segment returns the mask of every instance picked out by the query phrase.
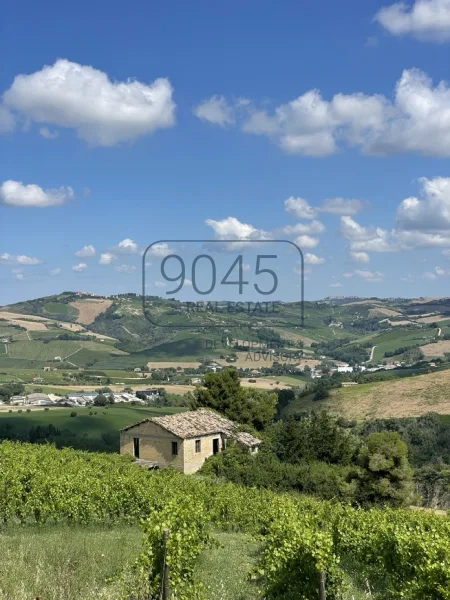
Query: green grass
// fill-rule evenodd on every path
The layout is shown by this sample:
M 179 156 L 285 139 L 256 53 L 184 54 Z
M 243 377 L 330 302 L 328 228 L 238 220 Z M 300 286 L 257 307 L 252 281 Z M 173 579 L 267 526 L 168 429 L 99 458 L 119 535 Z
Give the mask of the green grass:
M 41 369 L 48 364 L 43 360 L 29 360 L 22 358 L 13 358 L 9 355 L 3 354 L 0 357 L 0 370 L 9 369 Z
M 126 426 L 148 417 L 158 416 L 180 412 L 186 409 L 174 407 L 154 408 L 124 406 L 112 406 L 107 409 L 103 407 L 59 408 L 51 408 L 47 410 L 36 410 L 19 413 L 0 412 L 0 428 L 8 424 L 11 432 L 21 435 L 25 435 L 31 427 L 53 425 L 62 431 L 67 429 L 80 436 L 86 434 L 91 438 L 101 438 L 102 434 L 117 434 L 117 448 L 118 450 L 119 430 Z M 74 411 L 78 413 L 76 417 L 69 416 Z M 97 412 L 97 414 L 89 415 L 90 412 Z
M 64 358 L 68 355 L 76 351 L 81 347 L 80 342 L 76 341 L 62 341 L 58 340 L 47 343 L 37 340 L 27 341 L 22 341 L 14 342 L 9 345 L 9 353 L 12 358 L 16 358 L 30 360 L 34 360 L 49 361 L 58 356 Z
M 122 596 L 121 586 L 116 581 L 121 574 L 125 581 L 131 581 L 133 576 L 132 567 L 142 548 L 142 533 L 137 526 L 91 526 L 85 527 L 53 526 L 8 526 L 0 532 L 0 545 L 2 549 L 2 559 L 0 563 L 0 600 L 7 600 L 95 600 L 116 600 Z M 248 575 L 256 560 L 261 546 L 250 537 L 244 534 L 216 532 L 213 536 L 217 544 L 203 552 L 196 567 L 196 579 L 206 586 L 205 600 L 262 600 L 264 596 L 258 584 L 250 580 Z M 361 600 L 367 596 L 354 588 L 350 579 L 350 589 L 343 600 Z
M 383 333 L 371 340 L 376 347 L 374 353 L 373 360 L 374 362 L 384 360 L 384 352 L 391 352 L 400 347 L 410 347 L 418 344 L 423 345 L 435 337 L 436 333 L 435 329 L 406 329 L 398 329 Z
M 255 564 L 260 546 L 249 536 L 237 533 L 216 533 L 215 538 L 219 545 L 204 552 L 200 558 L 197 568 L 197 574 L 200 580 L 208 587 L 207 600 L 253 600 L 262 599 L 263 595 L 257 584 L 249 580 L 248 575 L 251 569 Z
M 25 331 L 22 330 L 15 327 L 13 327 L 9 326 L 5 323 L 0 322 L 0 338 L 8 337 L 12 336 L 15 338 L 22 334 L 25 334 Z
M 49 313 L 53 315 L 78 316 L 79 312 L 77 309 L 66 303 L 54 301 L 49 301 L 44 304 L 43 307 L 44 312 Z
M 56 383 L 56 384 L 65 382 L 62 374 L 70 372 L 58 369 L 57 371 L 45 371 L 41 369 L 3 368 L 0 369 L 0 382 L 9 382 L 32 383 L 33 378 L 41 377 L 45 383 Z
M 33 600 L 37 598 L 44 600 L 117 600 L 115 586 L 105 582 L 133 563 L 140 551 L 142 535 L 138 528 L 129 526 L 109 528 L 103 527 L 9 527 L 0 532 L 0 546 L 2 550 L 2 559 L 0 563 L 0 600 Z
M 44 393 L 49 394 L 55 394 L 60 396 L 64 396 L 70 392 L 77 392 L 80 390 L 73 389 L 73 385 L 62 386 L 45 384 L 35 383 L 24 383 L 25 390 L 25 394 L 29 394 L 35 392 L 36 389 L 38 389 Z

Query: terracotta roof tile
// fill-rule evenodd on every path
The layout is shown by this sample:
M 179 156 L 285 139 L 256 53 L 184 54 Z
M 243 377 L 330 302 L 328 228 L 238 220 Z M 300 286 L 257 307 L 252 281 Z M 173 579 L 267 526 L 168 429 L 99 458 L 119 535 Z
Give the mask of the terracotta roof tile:
M 125 431 L 145 422 L 152 422 L 157 424 L 178 437 L 185 439 L 218 433 L 222 433 L 247 446 L 253 446 L 261 444 L 261 440 L 249 433 L 238 431 L 237 424 L 230 420 L 225 418 L 209 409 L 202 408 L 194 411 L 188 411 L 171 415 L 149 418 L 124 428 L 120 431 Z

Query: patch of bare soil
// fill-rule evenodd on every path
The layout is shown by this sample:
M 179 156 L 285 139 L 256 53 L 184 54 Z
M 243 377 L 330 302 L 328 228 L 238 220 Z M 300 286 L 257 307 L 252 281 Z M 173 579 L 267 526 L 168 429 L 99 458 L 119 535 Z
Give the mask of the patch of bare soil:
M 160 362 L 151 362 L 147 363 L 148 369 L 156 369 L 175 368 L 179 367 L 183 368 L 198 368 L 200 364 L 198 361 L 193 362 L 173 361 L 162 361 Z
M 79 311 L 79 315 L 75 322 L 87 325 L 93 323 L 96 317 L 105 311 L 111 306 L 112 302 L 111 300 L 103 300 L 92 299 L 88 300 L 81 300 L 72 302 L 69 304 Z
M 391 309 L 383 307 L 379 306 L 381 307 L 374 308 L 369 310 L 369 316 L 383 315 L 388 316 L 401 316 L 402 314 L 401 312 Z
M 292 386 L 286 384 L 281 382 L 277 384 L 274 380 L 263 378 L 255 378 L 255 381 L 253 382 L 250 381 L 251 377 L 250 379 L 241 379 L 241 386 L 245 387 L 262 389 L 265 390 L 273 390 L 277 388 L 282 389 L 288 389 L 292 387 Z
M 420 347 L 426 358 L 431 357 L 443 357 L 446 352 L 450 352 L 450 340 L 442 340 L 442 341 L 431 343 Z

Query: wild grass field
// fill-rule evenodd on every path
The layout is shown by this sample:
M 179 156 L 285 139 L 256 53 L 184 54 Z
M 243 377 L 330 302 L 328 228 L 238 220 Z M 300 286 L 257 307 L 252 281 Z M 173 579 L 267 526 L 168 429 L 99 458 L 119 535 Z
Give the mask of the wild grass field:
M 330 397 L 323 400 L 314 401 L 312 395 L 295 400 L 284 410 L 284 414 L 291 414 L 324 408 L 337 415 L 343 416 L 349 419 L 368 419 L 396 417 L 418 416 L 431 412 L 442 414 L 450 414 L 450 370 L 387 381 L 362 384 L 330 390 Z

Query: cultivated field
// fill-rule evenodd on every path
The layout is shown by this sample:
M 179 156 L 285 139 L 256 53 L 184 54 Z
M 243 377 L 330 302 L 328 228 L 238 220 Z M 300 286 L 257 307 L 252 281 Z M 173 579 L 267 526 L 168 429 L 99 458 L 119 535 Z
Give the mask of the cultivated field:
M 83 300 L 71 302 L 70 304 L 73 308 L 78 309 L 79 315 L 77 319 L 77 323 L 81 323 L 87 325 L 93 323 L 97 316 L 108 309 L 112 304 L 111 300 L 93 300 Z
M 383 307 L 377 307 L 369 310 L 369 315 L 372 316 L 384 315 L 387 316 L 400 316 L 403 314 L 395 310 Z
M 149 369 L 156 369 L 175 368 L 179 367 L 183 368 L 198 368 L 201 362 L 195 361 L 188 361 L 184 362 L 180 360 L 181 361 L 166 361 L 150 362 L 146 364 Z
M 429 316 L 421 318 L 415 319 L 416 322 L 419 323 L 427 324 L 437 322 L 448 320 L 448 316 L 432 315 L 433 316 Z
M 450 340 L 443 340 L 438 342 L 425 345 L 420 348 L 424 354 L 425 358 L 438 357 L 443 357 L 446 353 L 450 352 Z
M 397 330 L 383 333 L 376 337 L 373 342 L 376 347 L 374 352 L 373 361 L 380 361 L 384 359 L 384 352 L 393 352 L 402 347 L 410 347 L 422 344 L 434 338 L 436 331 L 435 329 L 415 329 L 413 330 L 406 329 L 402 330 Z M 387 360 L 392 361 L 396 357 L 392 357 Z
M 38 317 L 40 316 L 26 314 L 10 312 L 8 311 L 0 311 L 0 318 L 6 319 L 8 320 L 19 319 L 23 319 L 37 321 L 48 321 L 49 319 L 42 317 Z

